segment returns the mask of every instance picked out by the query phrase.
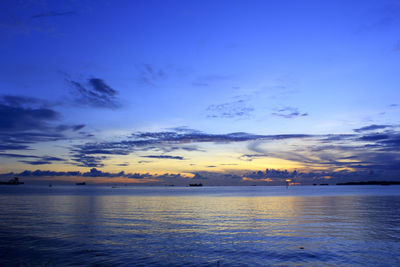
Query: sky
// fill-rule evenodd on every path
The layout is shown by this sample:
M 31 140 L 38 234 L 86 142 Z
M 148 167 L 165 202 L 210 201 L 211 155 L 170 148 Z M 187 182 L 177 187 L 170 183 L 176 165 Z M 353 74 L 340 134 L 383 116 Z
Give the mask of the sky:
M 26 182 L 50 182 L 68 183 L 85 180 L 89 183 L 125 183 L 141 185 L 186 185 L 197 181 L 207 185 L 279 185 L 287 181 L 303 184 L 374 180 L 400 180 L 400 0 L 341 0 L 315 1 L 309 0 L 219 1 L 86 1 L 6 0 L 0 2 L 0 177 L 3 181 L 16 175 Z

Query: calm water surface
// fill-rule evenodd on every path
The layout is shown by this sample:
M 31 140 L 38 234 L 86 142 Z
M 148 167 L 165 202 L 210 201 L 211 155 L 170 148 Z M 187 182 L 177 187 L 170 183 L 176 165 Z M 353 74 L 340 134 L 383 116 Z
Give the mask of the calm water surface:
M 341 186 L 261 187 L 119 187 L 63 186 L 45 187 L 25 186 L 0 186 L 0 266 L 218 266 L 296 266 L 400 266 L 400 186 Z

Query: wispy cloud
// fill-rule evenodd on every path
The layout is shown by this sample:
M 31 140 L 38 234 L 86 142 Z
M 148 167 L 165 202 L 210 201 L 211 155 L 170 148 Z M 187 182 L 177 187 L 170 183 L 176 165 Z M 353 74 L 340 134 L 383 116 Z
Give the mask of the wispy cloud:
M 299 111 L 298 108 L 292 107 L 285 107 L 280 109 L 279 109 L 275 112 L 272 113 L 272 115 L 288 119 L 292 118 L 308 116 L 308 113 L 302 112 Z
M 79 166 L 96 167 L 100 167 L 103 160 L 112 155 L 127 155 L 142 151 L 157 151 L 170 152 L 178 150 L 183 150 L 188 152 L 197 151 L 203 151 L 197 147 L 192 145 L 198 143 L 222 143 L 241 142 L 255 140 L 278 140 L 298 138 L 306 138 L 310 135 L 299 134 L 277 135 L 257 135 L 243 132 L 223 134 L 211 134 L 186 128 L 179 127 L 172 131 L 150 132 L 135 132 L 126 138 L 119 141 L 107 142 L 90 142 L 80 145 L 76 145 L 71 148 L 72 158 Z
M 377 19 L 377 20 L 374 21 L 369 23 L 365 23 L 361 25 L 356 29 L 356 33 L 362 33 L 377 30 L 381 30 L 379 29 L 385 28 L 392 25 L 395 18 L 388 16 Z
M 377 125 L 374 124 L 366 126 L 360 128 L 354 129 L 354 131 L 359 133 L 368 131 L 372 131 L 384 129 L 392 127 L 391 125 Z
M 167 74 L 165 69 L 149 64 L 141 64 L 137 66 L 138 72 L 138 81 L 141 83 L 145 85 L 149 85 L 154 86 L 159 82 L 164 80 L 167 78 Z
M 32 16 L 30 17 L 34 19 L 40 18 L 51 17 L 66 16 L 77 15 L 77 12 L 73 11 L 60 11 L 62 12 L 54 11 L 46 11 L 48 12 L 39 13 Z
M 108 108 L 115 109 L 120 107 L 120 104 L 116 96 L 118 92 L 106 83 L 103 79 L 97 78 L 89 78 L 86 83 L 83 83 L 69 79 L 65 79 L 72 89 L 71 93 L 73 94 L 75 103 L 84 106 L 88 106 L 98 108 Z
M 9 153 L 0 153 L 0 157 L 12 158 L 29 159 L 35 159 L 33 160 L 20 160 L 19 162 L 28 164 L 32 165 L 36 165 L 51 164 L 55 162 L 59 162 L 66 161 L 63 159 L 58 157 L 50 156 L 40 156 L 23 154 Z
M 210 105 L 207 109 L 207 113 L 208 113 L 207 117 L 212 118 L 241 118 L 250 116 L 251 114 L 254 110 L 254 108 L 249 105 L 245 100 L 241 99 L 241 100 L 234 101 L 216 105 Z
M 198 87 L 206 87 L 215 85 L 226 80 L 230 79 L 233 76 L 214 74 L 209 74 L 211 75 L 206 75 L 197 77 L 194 81 L 193 79 L 192 85 Z
M 164 159 L 171 159 L 180 160 L 184 160 L 184 157 L 179 156 L 163 155 L 148 155 L 144 156 L 141 156 L 147 158 Z
M 312 169 L 328 169 L 333 171 L 342 169 L 364 171 L 372 171 L 376 173 L 384 173 L 392 175 L 399 169 L 400 163 L 400 133 L 395 125 L 371 125 L 357 129 L 357 134 L 319 135 L 309 136 L 305 138 L 291 140 L 294 142 L 278 149 L 264 146 L 263 140 L 257 140 L 250 142 L 247 146 L 249 150 L 256 154 L 244 154 L 240 159 L 247 160 L 253 160 L 259 157 L 269 157 L 282 159 L 298 163 L 305 167 Z M 372 130 L 391 129 L 380 133 L 371 132 Z M 301 146 L 298 142 L 301 141 Z

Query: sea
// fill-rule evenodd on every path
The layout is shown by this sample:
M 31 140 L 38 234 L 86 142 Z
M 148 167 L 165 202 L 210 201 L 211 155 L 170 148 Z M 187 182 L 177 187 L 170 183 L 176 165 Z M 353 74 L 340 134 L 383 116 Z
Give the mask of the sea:
M 11 186 L 0 186 L 0 266 L 400 266 L 400 186 L 304 186 L 188 187 L 75 186 L 33 186 L 25 185 Z

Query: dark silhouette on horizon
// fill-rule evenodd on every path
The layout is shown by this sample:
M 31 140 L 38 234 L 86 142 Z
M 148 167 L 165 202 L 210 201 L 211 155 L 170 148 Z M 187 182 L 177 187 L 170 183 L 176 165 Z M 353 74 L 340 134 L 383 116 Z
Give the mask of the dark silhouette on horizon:
M 20 182 L 18 177 L 13 177 L 15 178 L 11 179 L 7 182 L 0 182 L 1 185 L 15 185 L 24 184 L 24 182 Z

